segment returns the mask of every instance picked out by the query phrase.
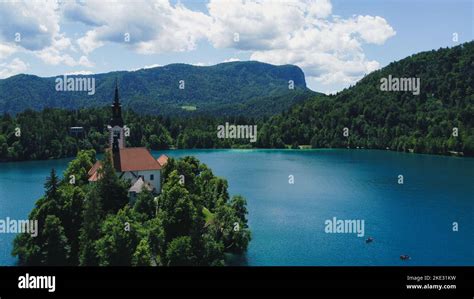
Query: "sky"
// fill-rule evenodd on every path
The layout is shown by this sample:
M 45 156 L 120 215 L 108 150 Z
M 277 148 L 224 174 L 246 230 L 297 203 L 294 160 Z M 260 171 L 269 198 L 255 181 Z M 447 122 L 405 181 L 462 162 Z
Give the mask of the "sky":
M 164 0 L 144 1 L 102 0 L 98 1 L 82 0 L 8 1 L 0 0 L 0 79 L 23 73 L 47 77 L 63 74 L 90 74 L 121 70 L 130 71 L 175 63 L 185 63 L 202 66 L 232 61 L 255 60 L 278 65 L 291 64 L 299 66 L 305 74 L 308 87 L 319 92 L 334 93 L 354 84 L 365 75 L 392 62 L 422 51 L 454 46 L 461 43 L 473 40 L 473 0 L 338 0 L 208 0 L 172 1 Z

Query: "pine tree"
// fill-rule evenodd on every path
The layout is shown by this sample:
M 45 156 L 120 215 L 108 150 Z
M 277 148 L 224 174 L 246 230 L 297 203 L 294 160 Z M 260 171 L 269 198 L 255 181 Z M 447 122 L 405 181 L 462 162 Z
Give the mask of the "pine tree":
M 128 189 L 125 183 L 120 180 L 117 176 L 114 168 L 112 164 L 112 158 L 110 152 L 107 152 L 102 162 L 102 166 L 99 170 L 99 179 L 97 183 L 98 187 L 99 196 L 101 199 L 104 213 L 109 213 L 114 214 L 128 203 L 128 196 L 127 191 Z

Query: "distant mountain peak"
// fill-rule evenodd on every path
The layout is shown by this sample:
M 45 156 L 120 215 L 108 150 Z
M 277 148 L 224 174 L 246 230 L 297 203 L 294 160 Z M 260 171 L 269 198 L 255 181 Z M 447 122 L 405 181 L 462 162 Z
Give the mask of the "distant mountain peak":
M 59 92 L 55 90 L 55 79 L 64 75 L 45 78 L 23 74 L 0 80 L 0 113 L 17 113 L 27 109 L 39 110 L 51 107 L 70 109 L 85 107 L 98 107 L 108 105 L 116 77 L 118 79 L 124 106 L 133 109 L 137 112 L 168 115 L 187 114 L 192 112 L 182 107 L 195 107 L 192 113 L 197 114 L 202 113 L 217 115 L 249 115 L 258 116 L 275 114 L 290 107 L 294 103 L 299 102 L 315 94 L 307 88 L 304 73 L 298 66 L 290 65 L 277 66 L 256 61 L 236 61 L 207 66 L 198 66 L 181 63 L 176 63 L 131 71 L 116 71 L 98 74 L 68 75 L 70 77 L 94 77 L 96 94 L 90 96 L 78 91 Z

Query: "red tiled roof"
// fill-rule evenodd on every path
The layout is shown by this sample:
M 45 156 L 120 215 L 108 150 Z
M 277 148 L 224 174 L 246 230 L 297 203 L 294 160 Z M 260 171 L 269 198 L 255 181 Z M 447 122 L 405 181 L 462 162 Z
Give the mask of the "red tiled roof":
M 158 161 L 154 159 L 150 152 L 146 148 L 126 148 L 120 149 L 120 170 L 118 171 L 124 172 L 128 171 L 149 170 L 161 170 L 161 165 Z
M 124 148 L 120 150 L 120 169 L 116 169 L 116 171 L 124 172 L 131 171 L 156 170 L 160 170 L 167 162 L 169 158 L 165 155 L 161 155 L 156 161 L 153 157 L 149 151 L 145 148 Z M 88 172 L 89 177 L 89 181 L 97 181 L 99 178 L 98 170 L 102 167 L 101 161 L 97 161 Z M 110 148 L 106 150 L 110 152 Z
M 162 154 L 157 160 L 157 162 L 161 165 L 159 166 L 163 167 L 167 164 L 168 160 L 168 157 L 166 155 Z

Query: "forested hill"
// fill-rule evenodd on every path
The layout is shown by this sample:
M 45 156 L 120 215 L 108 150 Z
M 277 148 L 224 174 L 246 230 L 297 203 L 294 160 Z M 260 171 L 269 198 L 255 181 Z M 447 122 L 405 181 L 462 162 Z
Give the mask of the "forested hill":
M 0 81 L 0 113 L 16 114 L 27 109 L 40 110 L 47 108 L 56 108 L 75 109 L 85 107 L 99 107 L 108 106 L 113 99 L 114 85 L 116 78 L 119 83 L 121 99 L 125 108 L 130 108 L 139 113 L 170 115 L 206 114 L 215 116 L 234 115 L 262 116 L 275 114 L 316 94 L 306 88 L 304 73 L 299 67 L 291 65 L 277 66 L 253 61 L 224 63 L 212 66 L 197 66 L 182 64 L 176 64 L 134 71 L 125 71 L 85 76 L 80 75 L 81 78 L 95 78 L 95 94 L 89 96 L 86 91 L 56 91 L 55 79 L 62 76 L 43 78 L 31 75 L 17 75 Z M 294 89 L 289 88 L 289 80 L 294 81 Z M 77 76 L 68 76 L 69 79 Z
M 284 144 L 302 145 L 311 144 L 313 148 L 328 147 L 358 147 L 445 154 L 452 152 L 462 152 L 466 155 L 474 156 L 474 41 L 457 46 L 419 53 L 393 63 L 366 76 L 354 86 L 330 97 L 314 99 L 295 106 L 282 114 L 272 118 L 261 128 L 257 144 L 261 147 L 278 147 Z M 401 78 L 420 78 L 420 95 L 405 91 L 381 91 L 381 79 L 389 76 Z M 344 128 L 348 128 L 348 136 L 343 136 Z
M 268 118 L 257 118 L 242 116 L 200 116 L 193 118 L 174 116 L 139 115 L 124 108 L 124 120 L 132 132 L 127 141 L 128 146 L 146 146 L 153 149 L 182 148 L 222 148 L 237 147 L 284 148 L 290 146 L 310 145 L 314 148 L 338 147 L 387 149 L 435 154 L 462 154 L 474 157 L 474 97 L 473 93 L 474 63 L 474 43 L 470 42 L 453 48 L 420 53 L 394 63 L 365 77 L 356 85 L 333 96 L 314 96 L 303 103 L 297 104 L 278 115 Z M 7 114 L 0 116 L 0 161 L 59 158 L 75 155 L 79 149 L 94 149 L 101 153 L 107 145 L 108 133 L 106 127 L 110 119 L 110 103 L 106 102 L 102 108 L 91 108 L 72 111 L 49 109 L 38 112 L 29 110 L 13 116 Z M 258 129 L 257 143 L 250 143 L 248 139 L 221 139 L 217 137 L 217 126 L 225 123 L 257 125 Z M 380 91 L 380 78 L 393 77 L 409 77 L 420 78 L 420 94 L 415 96 L 412 92 Z M 83 126 L 85 131 L 84 136 L 77 137 L 69 133 L 70 126 Z M 243 64 L 223 64 L 233 68 Z M 343 136 L 344 128 L 348 129 L 348 136 Z M 16 129 L 21 129 L 21 135 L 17 136 Z M 123 78 L 122 86 L 129 82 Z

